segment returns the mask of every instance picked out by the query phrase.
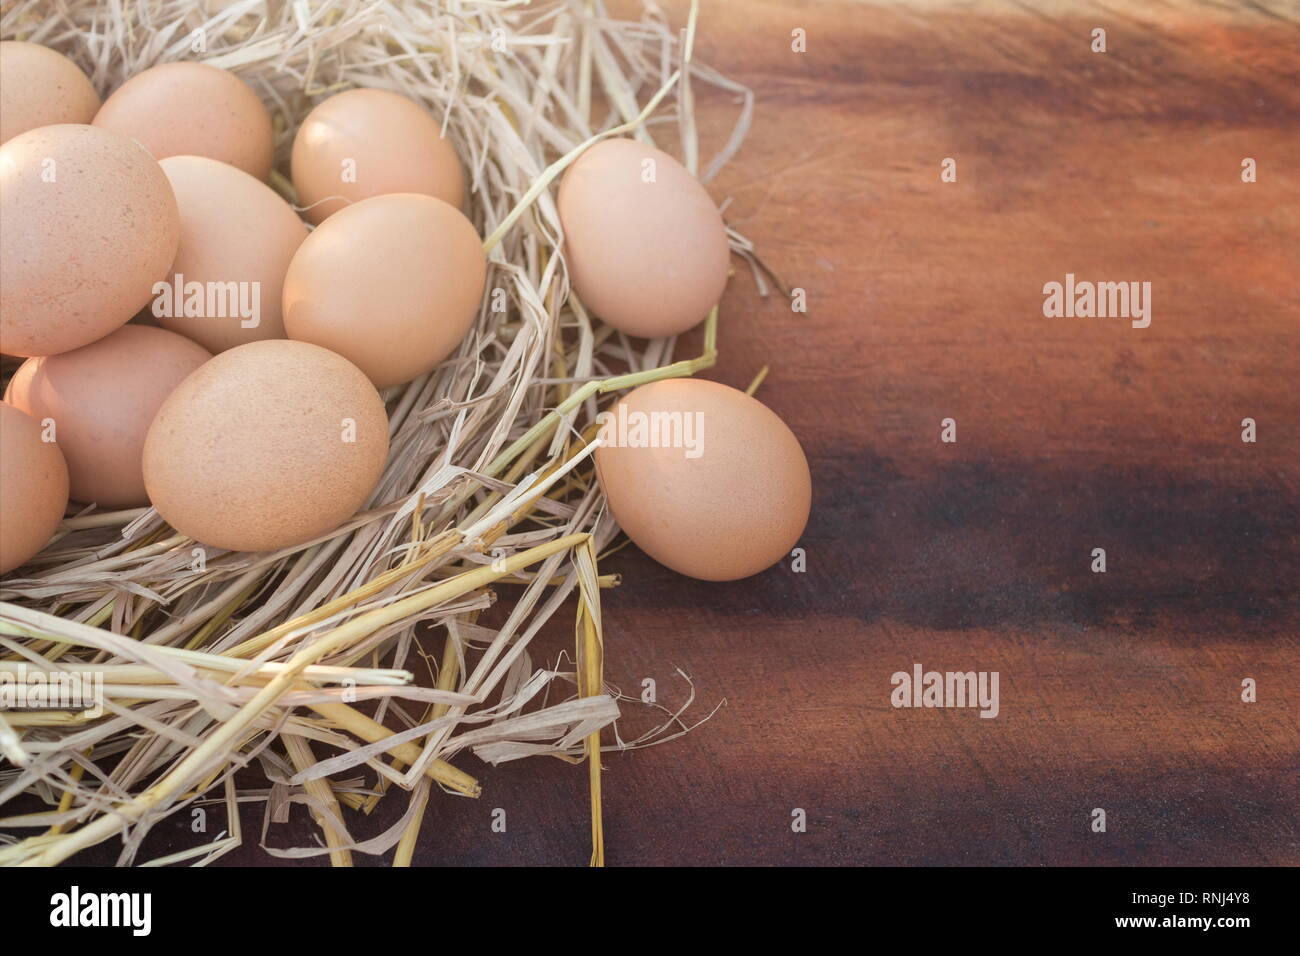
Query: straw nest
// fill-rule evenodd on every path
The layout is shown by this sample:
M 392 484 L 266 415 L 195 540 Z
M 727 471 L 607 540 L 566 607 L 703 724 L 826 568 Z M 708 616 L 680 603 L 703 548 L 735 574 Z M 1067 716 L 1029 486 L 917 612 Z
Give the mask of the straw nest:
M 704 352 L 697 358 L 674 362 L 674 340 L 634 342 L 591 318 L 568 289 L 553 182 L 582 149 L 606 135 L 671 138 L 686 165 L 707 182 L 740 145 L 753 103 L 748 91 L 693 59 L 695 6 L 682 30 L 649 5 L 636 21 L 612 19 L 600 0 L 549 3 L 269 0 L 15 0 L 0 15 L 0 36 L 43 43 L 72 57 L 103 93 L 155 63 L 192 58 L 232 70 L 256 88 L 273 111 L 281 160 L 301 119 L 320 98 L 357 85 L 407 93 L 440 117 L 468 171 L 471 215 L 489 253 L 488 293 L 475 326 L 455 357 L 427 376 L 386 393 L 392 447 L 384 475 L 365 510 L 341 529 L 303 546 L 272 553 L 202 552 L 148 509 L 71 514 L 41 555 L 0 584 L 0 680 L 38 673 L 52 686 L 77 679 L 102 681 L 102 710 L 0 711 L 0 805 L 35 795 L 43 809 L 0 819 L 0 864 L 55 864 L 96 843 L 121 838 L 120 863 L 208 863 L 241 843 L 238 802 L 264 800 L 267 821 L 283 821 L 291 803 L 306 803 L 321 830 L 318 845 L 267 851 L 288 858 L 327 854 L 340 866 L 357 850 L 409 863 L 430 793 L 479 794 L 462 752 L 496 763 L 544 753 L 589 765 L 594 864 L 603 862 L 598 751 L 639 745 L 617 734 L 618 694 L 603 683 L 600 590 L 619 582 L 599 572 L 598 559 L 617 534 L 590 465 L 601 396 L 653 379 L 694 373 L 714 362 L 716 310 L 706 319 Z M 161 859 L 140 860 L 143 836 L 164 816 L 199 804 L 222 808 L 229 817 L 220 838 Z M 701 162 L 693 118 L 692 83 L 717 88 L 735 100 L 738 120 L 721 153 Z M 574 664 L 535 666 L 527 652 L 531 638 L 577 593 Z M 359 841 L 347 826 L 384 797 L 408 800 L 402 819 L 381 835 Z M 477 622 L 497 594 L 512 607 L 499 629 Z M 764 285 L 749 243 L 733 232 L 733 247 Z M 680 711 L 666 714 L 656 740 L 684 732 Z M 420 640 L 443 645 L 433 672 L 420 659 Z M 292 186 L 278 173 L 272 183 L 293 202 Z M 265 774 L 264 787 L 247 788 L 249 769 Z

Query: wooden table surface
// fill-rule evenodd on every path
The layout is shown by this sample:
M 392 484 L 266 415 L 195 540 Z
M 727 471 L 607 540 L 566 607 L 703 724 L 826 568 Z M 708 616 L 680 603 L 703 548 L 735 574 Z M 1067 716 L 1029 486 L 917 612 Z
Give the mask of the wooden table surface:
M 694 680 L 696 720 L 725 700 L 711 721 L 665 746 L 605 757 L 605 837 L 609 864 L 1299 864 L 1297 690 L 1300 415 L 1300 5 L 1282 2 L 888 3 L 704 0 L 698 54 L 758 94 L 750 139 L 710 190 L 787 284 L 807 290 L 808 313 L 795 315 L 780 296 L 763 301 L 742 265 L 723 300 L 717 379 L 743 388 L 764 363 L 773 367 L 759 394 L 799 434 L 813 467 L 814 498 L 804 574 L 780 566 L 747 581 L 716 585 L 681 578 L 628 548 L 604 564 L 626 583 L 605 595 L 608 679 L 633 695 L 652 677 L 664 705 L 679 706 Z M 415 863 L 584 864 L 590 851 L 585 769 L 542 758 L 491 768 L 462 757 L 486 789 L 480 801 L 434 795 Z M 1000 673 L 1000 714 L 890 707 L 892 673 L 924 669 Z M 1044 282 L 1090 280 L 1151 282 L 1152 324 L 1142 330 L 1121 319 L 1043 317 Z M 698 91 L 706 158 L 735 114 L 733 102 Z M 560 613 L 534 659 L 572 644 L 572 615 Z M 374 836 L 400 816 L 404 801 L 391 798 L 355 832 Z M 268 863 L 255 844 L 262 811 L 249 807 L 249 846 L 222 863 Z M 624 737 L 656 723 L 647 707 L 627 704 Z M 1256 159 L 1258 182 L 1242 183 L 1242 158 Z M 942 419 L 956 420 L 957 443 L 940 442 Z M 1241 702 L 1243 678 L 1257 681 L 1258 702 Z M 1243 417 L 1256 420 L 1258 442 L 1242 443 Z M 793 28 L 807 31 L 807 53 L 791 52 Z M 940 182 L 944 158 L 956 159 L 957 182 Z M 1093 548 L 1105 548 L 1107 572 L 1091 572 Z M 1107 52 L 1090 51 L 1095 27 L 1107 31 Z M 1093 808 L 1107 811 L 1107 832 L 1092 832 Z M 791 832 L 793 809 L 806 810 L 807 832 Z M 491 832 L 494 809 L 506 810 L 506 833 Z M 304 813 L 290 833 L 301 840 L 313 830 Z

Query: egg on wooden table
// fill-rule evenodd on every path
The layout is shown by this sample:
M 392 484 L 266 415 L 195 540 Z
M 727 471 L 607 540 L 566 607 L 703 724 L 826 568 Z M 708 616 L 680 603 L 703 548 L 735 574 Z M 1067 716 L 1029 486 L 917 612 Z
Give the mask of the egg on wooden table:
M 157 411 L 176 386 L 211 357 L 200 345 L 165 329 L 128 324 L 94 343 L 54 356 L 30 358 L 13 374 L 4 399 L 39 420 L 53 422 L 55 437 L 68 465 L 71 499 L 106 509 L 148 505 L 142 466 L 144 439 Z
M 774 412 L 742 391 L 714 382 L 687 378 L 658 381 L 635 389 L 600 417 L 602 446 L 594 454 L 599 479 L 613 515 L 631 540 L 657 562 L 688 576 L 709 581 L 734 580 L 756 574 L 790 554 L 807 524 L 811 502 L 811 478 L 807 460 L 795 435 Z

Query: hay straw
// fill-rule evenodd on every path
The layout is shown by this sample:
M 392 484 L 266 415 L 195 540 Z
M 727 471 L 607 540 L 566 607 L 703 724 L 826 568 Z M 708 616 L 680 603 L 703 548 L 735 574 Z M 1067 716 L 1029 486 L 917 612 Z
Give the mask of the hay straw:
M 287 859 L 327 853 L 335 865 L 350 865 L 353 852 L 394 853 L 397 865 L 411 864 L 425 806 L 434 792 L 475 797 L 481 785 L 452 761 L 466 749 L 494 765 L 540 754 L 587 761 L 592 805 L 592 864 L 604 863 L 599 754 L 652 742 L 600 739 L 618 718 L 618 694 L 605 687 L 600 589 L 619 583 L 597 567 L 618 531 L 590 472 L 599 397 L 652 380 L 696 373 L 716 360 L 717 309 L 707 317 L 702 355 L 674 362 L 674 339 L 635 343 L 592 320 L 568 286 L 553 182 L 582 150 L 603 137 L 625 134 L 652 143 L 655 123 L 672 121 L 689 169 L 701 164 L 692 104 L 700 83 L 737 99 L 740 118 L 721 152 L 704 163 L 705 182 L 739 149 L 753 109 L 750 92 L 693 59 L 697 5 L 680 31 L 649 4 L 639 21 L 615 21 L 598 0 L 539 3 L 344 0 L 336 3 L 188 0 L 15 0 L 0 13 L 0 37 L 44 43 L 80 63 L 102 94 L 156 62 L 193 58 L 232 70 L 255 88 L 273 111 L 281 169 L 298 122 L 320 97 L 359 85 L 397 90 L 427 105 L 466 164 L 471 218 L 486 240 L 489 295 L 459 352 L 431 374 L 386 393 L 392 443 L 386 470 L 364 511 L 342 528 L 302 546 L 259 555 L 209 551 L 196 563 L 195 543 L 171 531 L 152 509 L 69 514 L 45 552 L 0 584 L 0 674 L 101 675 L 105 710 L 0 713 L 0 807 L 25 794 L 50 809 L 0 818 L 0 864 L 51 865 L 115 836 L 123 840 L 118 863 L 135 863 L 144 837 L 158 821 L 189 806 L 225 806 L 227 828 L 207 843 L 145 863 L 206 865 L 240 844 L 239 804 L 264 802 L 263 848 Z M 533 666 L 527 649 L 535 634 L 576 594 L 574 673 Z M 410 794 L 398 824 L 365 841 L 349 834 L 348 817 L 401 790 Z M 320 846 L 271 848 L 267 834 L 295 803 L 306 804 L 321 831 Z M 416 684 L 419 626 L 447 634 L 434 686 Z M 497 586 L 510 584 L 511 611 L 497 629 L 478 623 Z M 747 240 L 732 231 L 733 249 L 748 260 L 761 287 L 763 270 Z M 240 789 L 235 773 L 261 767 L 269 786 Z M 669 738 L 686 731 L 680 712 L 665 712 Z M 271 183 L 294 202 L 292 185 L 278 172 Z M 494 289 L 504 291 L 505 311 L 492 311 Z M 9 830 L 43 830 L 18 841 Z M 573 687 L 552 701 L 552 687 Z

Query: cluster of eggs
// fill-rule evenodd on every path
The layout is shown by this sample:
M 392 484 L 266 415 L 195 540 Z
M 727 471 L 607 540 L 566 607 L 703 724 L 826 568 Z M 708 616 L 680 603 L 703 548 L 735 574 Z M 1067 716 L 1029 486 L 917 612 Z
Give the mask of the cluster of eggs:
M 346 523 L 374 494 L 388 455 L 389 426 L 381 390 L 426 375 L 456 351 L 482 309 L 488 265 L 478 231 L 464 213 L 465 171 L 437 121 L 416 101 L 383 89 L 356 89 L 327 97 L 308 114 L 293 138 L 289 172 L 303 215 L 267 184 L 276 154 L 271 116 L 255 91 L 231 72 L 195 62 L 166 63 L 140 72 L 103 100 L 74 62 L 38 44 L 4 42 L 0 55 L 0 352 L 23 358 L 0 403 L 0 574 L 25 563 L 50 540 L 71 501 L 105 508 L 152 506 L 177 531 L 212 547 L 245 552 L 297 547 Z M 745 394 L 710 383 L 661 382 L 632 392 L 623 402 L 705 406 L 721 429 L 706 465 L 664 457 L 652 468 L 627 445 L 600 447 L 596 463 L 616 517 L 649 554 L 687 574 L 721 580 L 767 567 L 798 538 L 807 516 L 810 479 L 799 444 L 775 415 Z M 727 279 L 729 247 L 721 216 L 698 181 L 670 156 L 632 140 L 608 139 L 587 150 L 566 173 L 557 197 L 570 282 L 590 311 L 629 335 L 674 335 L 698 323 L 716 302 Z M 788 517 L 754 547 L 754 518 L 775 507 Z M 712 535 L 713 549 L 699 547 L 699 535 Z

